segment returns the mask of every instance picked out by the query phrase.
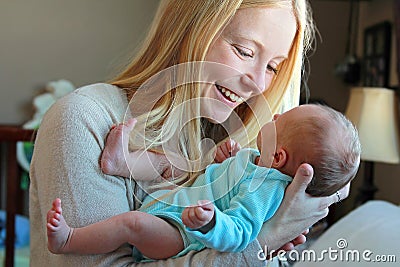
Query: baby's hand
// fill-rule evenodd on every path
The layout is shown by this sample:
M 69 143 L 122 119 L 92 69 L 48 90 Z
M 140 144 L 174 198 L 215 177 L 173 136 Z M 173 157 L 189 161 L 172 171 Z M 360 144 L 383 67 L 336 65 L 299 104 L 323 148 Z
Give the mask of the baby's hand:
M 215 154 L 215 159 L 214 159 L 216 163 L 220 163 L 224 161 L 224 160 L 228 158 L 236 155 L 237 153 L 241 148 L 240 144 L 233 140 L 234 139 L 230 139 L 228 140 L 217 147 L 216 156 Z
M 164 179 L 171 180 L 175 179 L 185 173 L 181 170 L 177 168 L 170 164 L 165 168 L 163 169 L 162 176 Z
M 183 210 L 182 215 L 182 220 L 183 224 L 189 228 L 194 229 L 198 229 L 210 223 L 214 215 L 214 207 L 213 203 L 207 200 L 199 200 L 197 206 L 188 207 Z

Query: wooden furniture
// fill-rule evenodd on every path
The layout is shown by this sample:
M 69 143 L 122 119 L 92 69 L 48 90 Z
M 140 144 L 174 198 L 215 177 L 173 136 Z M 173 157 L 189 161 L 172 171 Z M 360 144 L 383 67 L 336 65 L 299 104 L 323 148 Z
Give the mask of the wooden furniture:
M 14 255 L 15 251 L 14 247 L 15 237 L 15 217 L 18 211 L 18 205 L 17 201 L 21 198 L 16 197 L 20 194 L 21 189 L 19 188 L 20 182 L 20 173 L 17 161 L 16 143 L 20 141 L 33 141 L 35 137 L 35 131 L 33 130 L 24 129 L 18 126 L 6 125 L 0 125 L 0 143 L 5 145 L 6 149 L 5 153 L 2 153 L 1 160 L 6 162 L 6 172 L 3 171 L 1 179 L 6 182 L 6 211 L 7 215 L 6 226 L 6 235 L 5 258 L 4 266 L 9 267 L 14 266 Z

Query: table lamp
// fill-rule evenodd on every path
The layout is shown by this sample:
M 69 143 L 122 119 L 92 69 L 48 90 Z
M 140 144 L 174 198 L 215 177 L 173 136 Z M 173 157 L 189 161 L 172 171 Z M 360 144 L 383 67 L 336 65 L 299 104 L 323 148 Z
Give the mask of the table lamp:
M 358 87 L 351 89 L 348 105 L 345 113 L 347 118 L 354 124 L 358 131 L 362 149 L 361 159 L 364 163 L 364 180 L 357 196 L 355 204 L 359 205 L 374 198 L 374 194 L 378 190 L 374 184 L 374 162 L 378 162 L 395 164 L 400 162 L 399 151 L 398 124 L 398 102 L 394 90 L 384 88 L 370 87 Z

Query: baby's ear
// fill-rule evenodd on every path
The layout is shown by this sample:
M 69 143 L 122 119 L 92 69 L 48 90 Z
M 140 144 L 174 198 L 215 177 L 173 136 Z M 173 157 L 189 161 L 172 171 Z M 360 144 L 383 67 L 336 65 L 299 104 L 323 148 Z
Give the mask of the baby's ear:
M 287 161 L 287 153 L 285 149 L 281 148 L 279 148 L 275 153 L 274 158 L 272 163 L 272 167 L 275 168 L 280 169 L 278 168 L 283 168 Z

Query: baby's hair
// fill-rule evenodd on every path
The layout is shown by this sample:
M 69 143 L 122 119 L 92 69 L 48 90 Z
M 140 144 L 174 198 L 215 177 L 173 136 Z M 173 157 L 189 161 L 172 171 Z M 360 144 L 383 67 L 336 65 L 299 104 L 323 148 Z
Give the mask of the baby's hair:
M 361 147 L 357 131 L 353 124 L 341 113 L 327 106 L 312 104 L 322 110 L 317 115 L 311 116 L 304 120 L 298 121 L 291 125 L 293 128 L 289 131 L 298 134 L 293 138 L 294 142 L 301 142 L 308 139 L 312 142 L 302 146 L 306 148 L 303 153 L 303 162 L 311 164 L 314 170 L 314 175 L 312 180 L 305 191 L 312 196 L 328 196 L 333 194 L 342 188 L 354 178 L 358 170 L 360 161 Z M 298 135 L 307 135 L 303 138 Z

